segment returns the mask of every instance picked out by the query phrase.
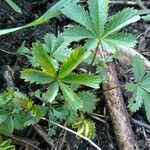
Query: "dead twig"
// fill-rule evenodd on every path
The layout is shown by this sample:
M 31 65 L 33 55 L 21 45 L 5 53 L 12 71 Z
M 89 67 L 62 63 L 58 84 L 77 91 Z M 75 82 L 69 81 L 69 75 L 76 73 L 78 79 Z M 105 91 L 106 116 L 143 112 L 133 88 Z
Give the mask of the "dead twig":
M 45 134 L 45 132 L 41 127 L 40 125 L 36 124 L 32 126 L 34 127 L 34 128 L 41 137 L 47 142 L 50 147 L 53 147 L 54 146 L 54 142 L 47 134 L 46 132 Z
M 53 124 L 65 130 L 78 136 L 89 142 L 90 144 L 98 150 L 102 150 L 99 146 L 94 143 L 93 141 L 86 137 L 70 129 L 57 123 L 47 119 L 48 118 L 44 118 L 42 119 Z
M 144 59 L 145 66 L 149 71 L 150 69 L 150 61 L 143 56 L 142 54 L 138 53 L 135 49 L 126 47 L 121 45 L 118 45 L 117 48 L 118 51 L 121 59 L 119 60 L 122 62 L 126 64 L 130 65 L 133 57 L 137 55 L 143 59 Z
M 103 89 L 106 103 L 107 109 L 108 107 L 109 112 L 112 122 L 114 130 L 118 144 L 119 149 L 122 150 L 137 150 L 139 149 L 133 133 L 128 115 L 127 109 L 125 105 L 121 90 L 119 87 L 114 89 L 111 88 L 116 87 L 120 84 L 119 83 L 116 71 L 115 66 L 113 62 L 111 62 L 107 64 L 107 71 L 106 75 L 107 79 L 107 83 L 105 84 L 103 84 Z M 96 56 L 102 61 L 101 60 L 101 55 Z M 98 47 L 102 49 L 101 45 Z M 107 90 L 107 89 L 113 89 L 108 91 Z
M 92 118 L 103 123 L 105 123 L 105 120 L 98 117 L 94 115 L 90 114 L 89 114 Z
M 150 130 L 150 125 L 147 124 L 137 120 L 133 118 L 131 119 L 132 123 L 137 124 L 137 125 L 145 128 L 149 130 Z
M 11 52 L 1 49 L 0 50 L 0 51 L 11 55 L 18 55 L 18 53 L 15 53 Z
M 14 135 L 8 137 L 13 140 L 13 142 L 19 145 L 23 145 L 23 146 L 27 147 L 28 144 L 29 146 L 38 150 L 42 150 L 36 146 L 37 142 L 31 140 L 21 137 Z
M 107 108 L 108 106 L 109 114 L 110 114 L 114 130 L 118 144 L 119 149 L 122 150 L 137 150 L 139 149 L 137 145 L 137 143 L 135 139 L 134 134 L 131 127 L 130 121 L 128 115 L 127 109 L 124 102 L 121 90 L 120 88 L 116 88 L 107 92 L 106 89 L 109 89 L 119 84 L 119 82 L 117 76 L 117 75 L 114 64 L 113 63 L 109 63 L 107 67 L 108 67 L 107 75 L 108 83 L 103 85 L 104 94 L 106 102 Z

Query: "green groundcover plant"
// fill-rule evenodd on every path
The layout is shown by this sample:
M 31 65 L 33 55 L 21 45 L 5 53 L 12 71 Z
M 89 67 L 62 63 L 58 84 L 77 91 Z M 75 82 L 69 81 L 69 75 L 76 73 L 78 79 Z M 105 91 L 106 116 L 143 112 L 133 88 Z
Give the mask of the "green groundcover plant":
M 33 43 L 31 49 L 24 46 L 24 42 L 17 52 L 27 57 L 31 65 L 20 72 L 21 77 L 24 81 L 34 85 L 36 84 L 41 85 L 34 91 L 34 97 L 30 97 L 14 88 L 9 88 L 4 92 L 0 94 L 0 133 L 6 135 L 12 134 L 16 130 L 20 130 L 25 128 L 30 125 L 37 123 L 45 117 L 54 122 L 59 123 L 65 122 L 68 125 L 72 125 L 72 127 L 77 129 L 77 132 L 89 138 L 93 138 L 96 134 L 95 125 L 94 123 L 88 114 L 93 112 L 96 109 L 97 99 L 94 93 L 95 90 L 100 88 L 100 85 L 103 81 L 108 82 L 105 78 L 105 74 L 107 70 L 106 65 L 108 61 L 112 61 L 113 56 L 117 53 L 116 48 L 118 44 L 130 47 L 134 47 L 136 43 L 136 38 L 129 34 L 119 31 L 124 27 L 139 20 L 140 18 L 138 11 L 132 8 L 127 8 L 112 16 L 108 16 L 108 8 L 109 0 L 87 0 L 88 6 L 86 10 L 76 1 L 72 2 L 71 0 L 63 5 L 64 0 L 62 0 L 52 7 L 54 11 L 53 17 L 57 16 L 56 14 L 62 14 L 69 18 L 77 23 L 73 26 L 68 28 L 61 34 L 57 36 L 50 34 L 45 35 L 43 42 L 37 41 Z M 135 76 L 135 81 L 126 84 L 125 87 L 128 91 L 133 93 L 128 106 L 131 111 L 136 112 L 144 102 L 147 118 L 150 122 L 150 110 L 149 112 L 150 105 L 149 101 L 150 97 L 150 73 L 146 71 L 144 64 L 144 60 L 137 56 L 132 60 L 132 70 Z M 83 73 L 79 69 L 82 62 L 87 62 L 92 61 L 96 68 L 96 73 Z M 49 123 L 49 136 L 56 134 L 56 125 Z M 73 48 L 71 42 L 83 40 L 84 45 L 80 45 L 79 47 Z M 102 50 L 100 51 L 102 60 L 94 61 L 98 52 L 98 46 Z M 39 100 L 43 103 L 40 105 L 38 104 Z M 49 17 L 43 20 L 42 22 L 46 21 Z M 38 20 L 35 24 L 39 24 Z

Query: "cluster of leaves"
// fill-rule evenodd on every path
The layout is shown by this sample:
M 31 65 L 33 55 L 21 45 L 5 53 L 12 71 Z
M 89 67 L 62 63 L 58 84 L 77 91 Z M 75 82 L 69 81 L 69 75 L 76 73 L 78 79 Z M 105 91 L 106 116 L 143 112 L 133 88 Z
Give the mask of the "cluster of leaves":
M 13 145 L 11 140 L 3 140 L 1 136 L 0 139 L 0 149 L 3 150 L 15 150 L 15 146 Z
M 68 43 L 65 42 L 61 37 L 61 35 L 56 38 L 53 34 L 49 34 L 45 36 L 43 44 L 38 41 L 32 45 L 31 51 L 23 46 L 18 50 L 21 53 L 25 54 L 29 59 L 31 63 L 34 68 L 23 69 L 21 72 L 21 78 L 31 83 L 42 84 L 46 85 L 46 93 L 37 91 L 35 95 L 45 103 L 50 106 L 49 117 L 54 119 L 55 121 L 59 119 L 60 120 L 64 119 L 69 123 L 73 123 L 78 120 L 78 111 L 87 112 L 92 112 L 95 107 L 96 98 L 94 97 L 92 93 L 88 92 L 86 93 L 88 97 L 81 93 L 75 93 L 71 86 L 76 85 L 80 86 L 81 85 L 87 86 L 93 88 L 98 88 L 101 81 L 100 77 L 95 75 L 89 74 L 79 74 L 72 71 L 84 60 L 84 59 L 88 57 L 89 53 L 87 52 L 85 48 L 81 47 L 75 49 L 71 51 L 67 47 Z M 62 99 L 58 96 L 61 95 Z
M 33 104 L 33 101 L 26 95 L 22 93 L 17 90 L 10 88 L 8 88 L 7 91 L 4 92 L 0 94 L 0 132 L 1 134 L 10 135 L 16 128 L 16 130 L 20 130 L 25 128 L 29 125 L 38 122 L 41 117 L 45 115 L 46 111 L 46 107 L 44 108 L 40 106 Z
M 135 80 L 134 82 L 128 83 L 126 84 L 126 88 L 128 91 L 133 93 L 133 95 L 130 100 L 128 106 L 131 111 L 134 112 L 138 111 L 139 109 L 142 105 L 144 103 L 147 118 L 150 122 L 150 72 L 146 72 L 144 61 L 143 59 L 138 56 L 137 56 L 133 59 L 132 64 L 132 71 L 134 72 Z
M 103 48 L 103 49 L 110 53 L 115 53 L 116 49 L 116 45 L 121 44 L 119 45 L 124 45 L 130 47 L 134 47 L 136 41 L 135 37 L 129 34 L 121 32 L 117 32 L 120 30 L 124 27 L 130 24 L 139 20 L 140 16 L 138 15 L 138 11 L 132 8 L 129 8 L 125 9 L 118 13 L 110 17 L 108 17 L 108 8 L 109 0 L 88 0 L 88 10 L 90 11 L 87 11 L 78 4 L 76 2 L 74 3 L 69 3 L 62 9 L 61 10 L 62 13 L 72 20 L 80 24 L 69 28 L 64 31 L 64 38 L 67 40 L 78 41 L 76 40 L 86 39 L 87 47 L 87 49 L 95 49 L 99 43 Z
M 52 34 L 47 34 L 44 39 L 44 44 L 38 41 L 32 44 L 31 50 L 27 48 L 24 44 L 18 50 L 18 52 L 26 56 L 29 60 L 31 64 L 32 68 L 23 69 L 21 72 L 21 78 L 28 82 L 43 85 L 42 88 L 35 91 L 35 96 L 44 103 L 40 106 L 33 104 L 33 101 L 27 96 L 15 90 L 8 90 L 1 94 L 0 113 L 1 116 L 0 121 L 0 132 L 6 134 L 10 134 L 16 129 L 22 129 L 28 125 L 35 123 L 40 119 L 48 112 L 47 114 L 50 120 L 57 122 L 65 120 L 68 124 L 72 123 L 74 128 L 78 128 L 78 132 L 90 138 L 94 136 L 95 132 L 95 127 L 93 122 L 85 117 L 78 115 L 80 114 L 92 112 L 95 108 L 97 100 L 92 92 L 83 91 L 79 92 L 82 86 L 85 86 L 97 89 L 104 78 L 101 79 L 99 75 L 81 73 L 77 73 L 76 69 L 82 61 L 89 57 L 90 53 L 89 50 L 96 50 L 98 46 L 103 50 L 109 53 L 115 54 L 117 45 L 119 44 L 131 47 L 135 45 L 136 41 L 135 37 L 129 34 L 119 31 L 124 27 L 139 20 L 140 18 L 138 11 L 132 8 L 128 8 L 108 18 L 108 8 L 109 0 L 88 0 L 88 10 L 86 10 L 79 4 L 79 0 L 61 0 L 50 9 L 41 17 L 37 20 L 25 26 L 8 30 L 1 30 L 0 35 L 18 30 L 24 28 L 34 26 L 42 23 L 53 17 L 57 16 L 62 13 L 72 20 L 79 24 L 66 29 L 63 34 L 59 35 L 57 37 Z M 145 74 L 144 66 L 141 74 L 138 66 L 142 61 L 137 57 L 133 62 L 133 68 L 136 78 L 136 83 L 131 83 L 126 85 L 126 89 L 134 93 L 132 97 L 136 100 L 130 102 L 129 106 L 132 111 L 136 111 L 141 105 L 143 99 L 145 104 L 148 104 L 149 90 L 149 85 L 147 81 L 149 80 L 149 73 Z M 73 50 L 68 48 L 69 44 L 74 41 L 78 41 L 84 39 L 86 43 L 84 47 L 79 47 Z M 148 118 L 150 119 L 149 105 L 145 105 Z M 49 123 L 49 127 L 51 131 L 55 132 L 55 126 Z M 102 67 L 100 72 L 104 72 L 104 67 Z

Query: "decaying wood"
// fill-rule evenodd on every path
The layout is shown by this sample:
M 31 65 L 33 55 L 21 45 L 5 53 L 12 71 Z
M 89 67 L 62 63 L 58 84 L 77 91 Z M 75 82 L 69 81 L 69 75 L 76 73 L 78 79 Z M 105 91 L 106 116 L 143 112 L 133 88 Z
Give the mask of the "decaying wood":
M 133 57 L 137 55 L 144 59 L 144 62 L 147 69 L 150 69 L 150 61 L 147 59 L 142 55 L 135 50 L 134 49 L 125 47 L 125 46 L 120 45 L 118 46 L 117 47 L 120 57 L 120 60 L 124 63 L 130 65 Z
M 133 131 L 132 130 L 128 114 L 123 98 L 120 88 L 115 88 L 114 90 L 113 87 L 117 87 L 119 83 L 118 80 L 114 64 L 113 63 L 109 63 L 107 66 L 108 71 L 107 72 L 107 77 L 108 81 L 106 85 L 105 83 L 103 86 L 104 94 L 106 102 L 113 125 L 114 130 L 118 144 L 119 149 L 122 150 L 138 150 L 138 148 Z M 113 90 L 106 90 L 108 89 L 112 89 Z

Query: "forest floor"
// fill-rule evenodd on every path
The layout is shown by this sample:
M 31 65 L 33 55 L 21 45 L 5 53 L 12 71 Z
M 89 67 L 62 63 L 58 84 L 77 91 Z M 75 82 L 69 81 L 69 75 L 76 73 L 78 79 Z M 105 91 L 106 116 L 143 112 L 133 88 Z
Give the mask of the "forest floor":
M 35 87 L 23 82 L 19 77 L 19 71 L 23 68 L 29 65 L 29 63 L 26 58 L 15 54 L 16 51 L 24 40 L 27 47 L 31 46 L 31 43 L 37 40 L 43 40 L 44 35 L 51 32 L 57 35 L 58 33 L 63 31 L 64 27 L 71 21 L 62 16 L 61 16 L 56 19 L 53 19 L 43 24 L 33 28 L 25 29 L 6 35 L 0 37 L 0 91 L 4 91 L 6 89 L 7 85 L 5 78 L 5 72 L 7 68 L 13 70 L 14 74 L 12 78 L 17 88 L 24 92 L 31 92 Z M 4 1 L 0 1 L 0 29 L 9 28 L 23 25 L 28 23 L 36 19 L 44 13 L 48 8 L 52 6 L 54 1 L 50 0 L 16 0 L 16 3 L 19 4 L 23 11 L 22 15 L 15 13 L 11 9 Z M 97 135 L 93 142 L 97 143 L 103 150 L 117 150 L 117 145 L 110 118 L 102 96 L 101 95 L 101 91 L 96 91 L 98 97 L 100 97 L 100 101 L 97 105 L 97 109 L 95 111 L 96 114 L 100 114 L 102 117 L 93 118 L 96 124 L 97 131 Z M 133 130 L 141 150 L 150 150 L 150 127 L 145 115 L 144 109 L 141 108 L 137 113 L 133 114 L 129 112 Z M 135 49 L 138 51 L 150 60 L 150 31 L 146 32 L 150 24 L 150 22 L 140 21 L 125 28 L 124 29 L 125 32 L 130 33 L 138 37 L 138 43 Z M 60 129 L 55 137 L 52 138 L 57 144 L 56 150 L 95 150 L 89 143 L 81 139 L 77 139 L 74 135 Z M 50 150 L 49 146 L 41 137 L 35 130 L 33 127 L 30 127 L 20 132 L 13 133 L 18 136 L 18 140 L 22 138 L 29 139 L 32 141 L 36 141 L 37 146 L 42 150 Z M 132 75 L 129 67 L 124 64 L 119 64 L 116 62 L 119 81 L 121 85 L 132 79 Z M 125 4 L 123 5 L 112 4 L 110 7 L 110 14 L 113 14 L 129 6 Z M 127 105 L 127 99 L 131 96 L 123 88 L 122 91 L 126 103 Z M 17 149 L 19 150 L 24 149 L 24 147 L 17 144 Z M 45 124 L 42 122 L 40 122 L 40 126 L 45 130 Z M 136 4 L 135 8 L 140 9 Z M 144 124 L 140 124 L 141 121 Z M 3 52 L 7 51 L 8 53 Z

